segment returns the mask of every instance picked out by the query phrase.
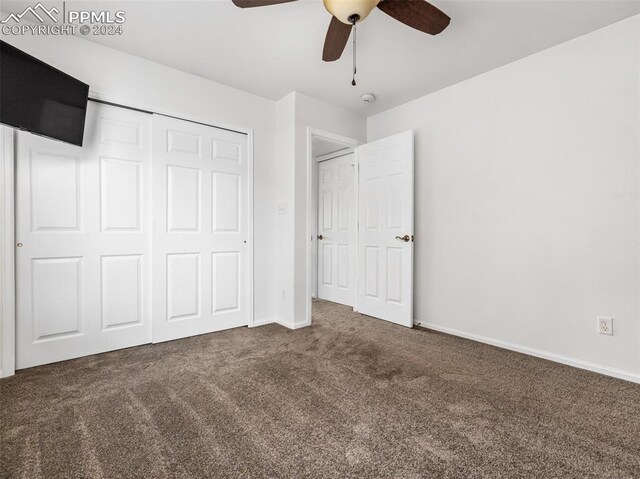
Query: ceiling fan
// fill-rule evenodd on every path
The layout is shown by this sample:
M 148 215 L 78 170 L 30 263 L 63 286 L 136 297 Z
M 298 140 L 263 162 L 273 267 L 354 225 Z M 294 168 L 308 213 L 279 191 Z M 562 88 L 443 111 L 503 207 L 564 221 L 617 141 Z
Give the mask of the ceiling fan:
M 449 25 L 450 17 L 425 0 L 323 0 L 324 6 L 332 16 L 325 40 L 322 58 L 327 62 L 335 61 L 340 58 L 353 29 L 354 31 L 354 78 L 351 84 L 355 85 L 355 36 L 356 24 L 364 20 L 370 13 L 376 7 L 402 23 L 420 31 L 433 35 L 439 34 Z M 232 0 L 235 5 L 241 8 L 249 8 L 279 4 L 291 2 L 297 0 Z

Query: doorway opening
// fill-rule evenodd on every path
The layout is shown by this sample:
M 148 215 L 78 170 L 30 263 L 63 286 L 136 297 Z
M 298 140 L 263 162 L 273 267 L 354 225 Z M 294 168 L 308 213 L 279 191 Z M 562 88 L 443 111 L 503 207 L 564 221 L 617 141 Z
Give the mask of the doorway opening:
M 308 202 L 309 212 L 308 232 L 309 236 L 308 265 L 308 318 L 311 323 L 313 300 L 325 300 L 354 307 L 356 291 L 357 191 L 357 167 L 354 150 L 359 143 L 355 140 L 330 133 L 308 129 L 308 165 L 309 169 Z
M 308 129 L 308 231 L 309 239 L 307 249 L 307 324 L 311 324 L 313 298 L 346 305 L 361 313 L 408 327 L 413 327 L 413 283 L 414 167 L 413 134 L 410 130 L 363 144 L 337 136 Z

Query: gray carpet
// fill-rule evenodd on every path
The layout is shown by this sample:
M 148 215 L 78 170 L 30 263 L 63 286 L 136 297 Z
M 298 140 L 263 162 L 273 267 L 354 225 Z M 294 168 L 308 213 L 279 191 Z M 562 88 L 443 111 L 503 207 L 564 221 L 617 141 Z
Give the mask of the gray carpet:
M 313 327 L 291 331 L 275 324 L 255 329 L 243 328 L 156 345 L 149 345 L 31 369 L 0 382 L 1 425 L 0 477 L 7 478 L 252 478 L 341 478 L 352 477 L 419 478 L 530 477 L 621 478 L 640 477 L 640 386 L 454 337 L 418 329 L 411 330 L 354 314 L 347 307 L 316 301 Z

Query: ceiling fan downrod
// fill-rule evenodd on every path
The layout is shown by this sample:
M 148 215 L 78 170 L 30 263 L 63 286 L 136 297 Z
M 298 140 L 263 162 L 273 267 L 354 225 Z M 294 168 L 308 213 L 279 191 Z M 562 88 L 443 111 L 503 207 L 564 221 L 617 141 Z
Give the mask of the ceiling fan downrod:
M 360 17 L 356 14 L 350 16 L 349 19 L 353 26 L 353 69 L 352 86 L 356 86 L 355 76 L 357 72 L 356 63 L 356 44 L 357 22 Z

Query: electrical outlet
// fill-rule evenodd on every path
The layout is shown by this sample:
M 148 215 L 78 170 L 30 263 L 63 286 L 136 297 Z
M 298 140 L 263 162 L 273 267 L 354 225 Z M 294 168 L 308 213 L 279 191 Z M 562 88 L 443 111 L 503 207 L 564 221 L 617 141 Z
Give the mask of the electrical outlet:
M 597 332 L 600 334 L 609 335 L 613 335 L 613 318 L 609 317 L 597 317 L 598 324 L 597 322 L 598 327 Z

